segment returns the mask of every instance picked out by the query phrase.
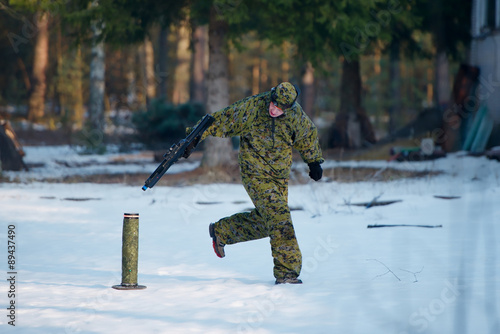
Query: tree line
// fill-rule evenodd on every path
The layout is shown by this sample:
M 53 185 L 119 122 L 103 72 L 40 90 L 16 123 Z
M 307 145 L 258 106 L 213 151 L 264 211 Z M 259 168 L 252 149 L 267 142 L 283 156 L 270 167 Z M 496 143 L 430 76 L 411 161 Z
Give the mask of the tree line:
M 0 50 L 4 60 L 0 65 L 0 105 L 26 105 L 26 117 L 32 122 L 46 122 L 55 114 L 60 122 L 79 129 L 87 127 L 103 133 L 106 122 L 105 110 L 112 108 L 147 109 L 153 99 L 164 99 L 176 104 L 191 101 L 203 102 L 208 112 L 213 112 L 240 98 L 268 89 L 280 81 L 293 80 L 301 86 L 301 104 L 306 112 L 314 117 L 323 109 L 335 112 L 327 133 L 329 147 L 359 147 L 376 141 L 372 115 L 377 112 L 386 118 L 386 132 L 392 133 L 401 122 L 403 109 L 418 109 L 420 100 L 436 107 L 447 102 L 451 91 L 450 76 L 455 64 L 466 59 L 469 36 L 471 1 L 433 0 L 408 1 L 398 0 L 284 0 L 278 1 L 250 0 L 178 0 L 174 1 L 134 0 L 90 0 L 49 1 L 14 0 L 0 3 Z M 230 143 L 210 145 L 219 159 Z

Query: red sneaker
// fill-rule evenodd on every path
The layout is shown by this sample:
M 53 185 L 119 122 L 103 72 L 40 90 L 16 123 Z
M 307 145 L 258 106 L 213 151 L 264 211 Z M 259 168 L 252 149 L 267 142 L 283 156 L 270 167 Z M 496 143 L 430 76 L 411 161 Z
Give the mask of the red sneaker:
M 225 257 L 224 246 L 225 246 L 216 235 L 215 232 L 215 227 L 214 223 L 211 223 L 209 226 L 209 233 L 213 240 L 213 247 L 216 254 L 219 258 L 221 258 Z

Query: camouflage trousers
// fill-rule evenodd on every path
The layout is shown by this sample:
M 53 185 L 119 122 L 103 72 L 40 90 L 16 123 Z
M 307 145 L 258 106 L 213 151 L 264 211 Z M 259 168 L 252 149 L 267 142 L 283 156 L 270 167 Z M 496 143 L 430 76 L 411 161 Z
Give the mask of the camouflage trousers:
M 236 243 L 270 237 L 270 241 L 274 265 L 274 275 L 277 279 L 287 277 L 294 278 L 299 276 L 301 270 L 302 258 L 295 234 L 288 205 L 288 179 L 276 179 L 243 175 L 242 180 L 246 190 L 256 208 L 248 212 L 238 213 L 222 219 L 215 223 L 215 229 L 216 233 L 224 244 L 228 245 Z

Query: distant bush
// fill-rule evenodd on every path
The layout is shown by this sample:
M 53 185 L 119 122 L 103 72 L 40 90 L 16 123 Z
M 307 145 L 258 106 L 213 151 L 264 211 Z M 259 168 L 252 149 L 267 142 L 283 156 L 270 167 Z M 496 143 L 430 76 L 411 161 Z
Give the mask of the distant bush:
M 138 132 L 139 140 L 151 148 L 163 148 L 167 145 L 186 137 L 186 127 L 194 126 L 202 117 L 205 113 L 203 105 L 199 103 L 188 103 L 177 105 L 171 104 L 159 99 L 152 101 L 148 110 L 137 113 L 133 115 L 132 120 Z

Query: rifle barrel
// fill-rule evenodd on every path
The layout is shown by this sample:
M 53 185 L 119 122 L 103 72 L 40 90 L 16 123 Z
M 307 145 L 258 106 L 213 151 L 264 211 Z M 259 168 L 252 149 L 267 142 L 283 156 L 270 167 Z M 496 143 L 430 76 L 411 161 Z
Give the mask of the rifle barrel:
M 185 139 L 181 139 L 177 144 L 172 145 L 169 149 L 164 155 L 164 159 L 161 163 L 156 169 L 149 177 L 142 188 L 143 191 L 146 191 L 148 187 L 152 188 L 166 172 L 184 153 L 187 148 L 194 140 L 197 136 L 201 136 L 206 129 L 214 122 L 214 118 L 210 115 L 205 115 L 201 121 Z

